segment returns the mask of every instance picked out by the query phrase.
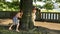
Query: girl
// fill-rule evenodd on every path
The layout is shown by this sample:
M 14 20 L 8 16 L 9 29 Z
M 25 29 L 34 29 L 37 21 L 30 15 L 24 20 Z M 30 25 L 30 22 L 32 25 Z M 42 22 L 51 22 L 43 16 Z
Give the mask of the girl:
M 21 11 L 17 13 L 13 18 L 13 23 L 9 28 L 9 30 L 12 30 L 12 26 L 15 25 L 17 25 L 16 30 L 18 32 L 19 32 L 18 27 L 19 29 L 19 19 L 17 18 L 22 18 L 23 12 Z
M 36 7 L 33 6 L 32 15 L 32 20 L 34 24 L 35 25 L 36 13 Z

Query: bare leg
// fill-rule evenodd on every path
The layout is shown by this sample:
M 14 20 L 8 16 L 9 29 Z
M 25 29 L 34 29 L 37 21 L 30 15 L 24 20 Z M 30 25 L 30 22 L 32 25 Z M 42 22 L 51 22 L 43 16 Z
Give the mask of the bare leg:
M 32 20 L 35 26 L 35 19 L 32 19 Z
M 9 28 L 9 30 L 12 30 L 13 23 Z
M 19 32 L 18 27 L 19 29 L 19 24 L 18 22 L 16 29 L 17 32 Z
M 34 25 L 35 25 L 35 21 L 33 20 Z

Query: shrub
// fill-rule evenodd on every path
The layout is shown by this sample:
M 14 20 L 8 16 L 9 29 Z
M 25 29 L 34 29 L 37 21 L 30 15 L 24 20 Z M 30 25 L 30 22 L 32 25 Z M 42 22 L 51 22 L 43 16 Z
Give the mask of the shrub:
M 49 2 L 45 4 L 44 7 L 45 8 L 49 10 L 50 8 L 50 10 L 53 9 L 53 3 L 49 3 Z

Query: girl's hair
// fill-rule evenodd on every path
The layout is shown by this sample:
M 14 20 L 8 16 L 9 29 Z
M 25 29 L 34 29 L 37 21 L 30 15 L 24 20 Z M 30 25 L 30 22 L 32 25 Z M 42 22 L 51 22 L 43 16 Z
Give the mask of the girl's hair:
M 33 6 L 33 10 L 36 10 L 36 8 L 37 7 Z
M 23 12 L 21 9 L 20 12 Z

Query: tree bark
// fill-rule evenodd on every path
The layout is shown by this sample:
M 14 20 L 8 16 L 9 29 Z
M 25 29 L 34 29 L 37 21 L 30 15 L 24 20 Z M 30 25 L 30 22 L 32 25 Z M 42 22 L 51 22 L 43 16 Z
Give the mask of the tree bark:
M 23 10 L 23 16 L 21 20 L 21 29 L 28 30 L 33 28 L 32 16 L 31 12 L 32 14 L 32 5 L 33 7 L 32 2 L 34 0 L 21 0 L 20 3 L 20 9 Z

